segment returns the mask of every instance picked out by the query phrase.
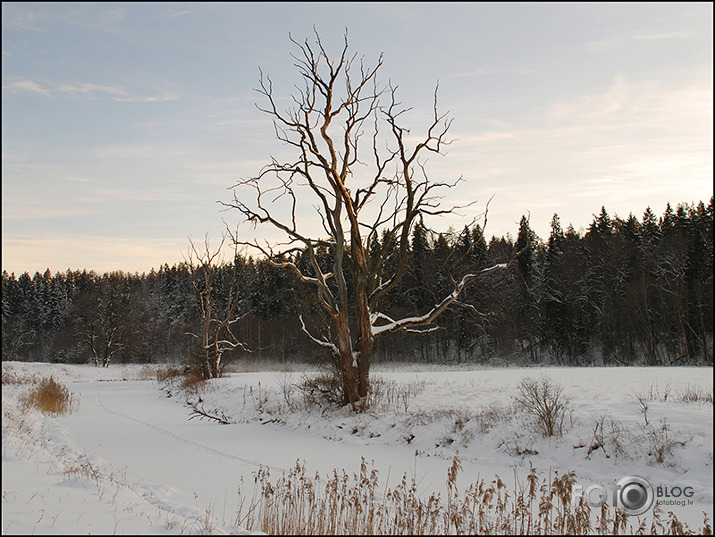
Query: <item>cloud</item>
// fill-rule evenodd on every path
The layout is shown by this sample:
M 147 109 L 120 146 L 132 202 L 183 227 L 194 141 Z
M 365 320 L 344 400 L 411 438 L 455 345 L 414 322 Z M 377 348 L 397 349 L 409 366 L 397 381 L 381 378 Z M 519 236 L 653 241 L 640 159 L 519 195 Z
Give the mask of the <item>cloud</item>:
M 637 33 L 632 32 L 625 34 L 616 35 L 600 40 L 590 41 L 583 46 L 588 50 L 595 52 L 601 51 L 633 41 L 657 41 L 675 39 L 688 39 L 694 37 L 695 33 L 679 31 L 671 31 L 667 32 Z
M 3 2 L 2 26 L 24 31 L 43 32 L 57 25 L 77 27 L 94 31 L 100 30 L 113 31 L 125 18 L 127 11 L 124 7 L 111 7 L 100 4 L 83 3 L 71 4 L 50 3 L 44 4 L 25 2 Z
M 144 96 L 132 94 L 121 86 L 112 86 L 89 83 L 60 84 L 51 82 L 43 84 L 26 78 L 14 77 L 2 86 L 4 92 L 20 94 L 27 93 L 43 95 L 47 97 L 54 97 L 62 95 L 87 95 L 93 98 L 108 98 L 112 100 L 123 102 L 156 102 L 176 100 L 181 99 L 181 95 L 163 89 L 155 85 L 152 86 L 157 94 Z
M 677 39 L 685 39 L 689 38 L 693 36 L 693 34 L 689 32 L 682 32 L 675 31 L 671 32 L 665 32 L 657 33 L 641 34 L 633 36 L 633 40 L 654 40 Z
M 193 13 L 193 10 L 187 9 L 188 10 L 184 10 L 173 12 L 175 11 L 170 11 L 168 15 L 169 18 L 175 18 L 183 16 L 189 14 Z
M 114 99 L 114 100 L 125 102 L 159 102 L 180 100 L 182 97 L 180 94 L 162 89 L 157 86 L 153 86 L 157 94 L 148 96 L 126 96 Z
M 15 79 L 3 85 L 1 90 L 13 93 L 35 93 L 47 96 L 51 96 L 53 91 L 33 81 L 25 79 Z
M 602 129 L 613 131 L 615 138 L 632 135 L 633 131 L 648 128 L 651 132 L 641 131 L 638 136 L 646 135 L 645 141 L 652 140 L 653 136 L 672 137 L 675 141 L 684 135 L 697 135 L 712 139 L 711 125 L 713 109 L 712 94 L 712 68 L 689 75 L 681 75 L 658 81 L 632 82 L 621 76 L 617 76 L 611 86 L 601 92 L 582 95 L 576 98 L 555 102 L 551 108 L 551 117 L 565 125 L 577 125 L 589 129 Z

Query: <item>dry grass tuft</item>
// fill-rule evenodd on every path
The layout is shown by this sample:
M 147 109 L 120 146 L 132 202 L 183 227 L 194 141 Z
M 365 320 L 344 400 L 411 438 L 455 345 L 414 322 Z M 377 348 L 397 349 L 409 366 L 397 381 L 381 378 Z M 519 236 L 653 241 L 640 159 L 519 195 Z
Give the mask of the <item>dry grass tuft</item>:
M 34 407 L 45 413 L 64 414 L 73 412 L 76 407 L 76 401 L 74 395 L 63 384 L 56 382 L 52 376 L 41 380 L 25 397 L 23 401 L 26 405 Z
M 639 402 L 643 408 L 642 412 L 647 409 L 647 402 L 654 401 L 670 402 L 675 401 L 680 401 L 688 403 L 700 403 L 713 404 L 713 391 L 712 387 L 706 387 L 688 384 L 683 388 L 677 390 L 672 387 L 670 383 L 661 388 L 651 383 L 647 389 L 640 392 L 634 392 L 635 397 Z
M 712 388 L 708 389 L 698 386 L 687 385 L 679 394 L 682 401 L 692 403 L 705 403 L 713 405 L 713 392 Z

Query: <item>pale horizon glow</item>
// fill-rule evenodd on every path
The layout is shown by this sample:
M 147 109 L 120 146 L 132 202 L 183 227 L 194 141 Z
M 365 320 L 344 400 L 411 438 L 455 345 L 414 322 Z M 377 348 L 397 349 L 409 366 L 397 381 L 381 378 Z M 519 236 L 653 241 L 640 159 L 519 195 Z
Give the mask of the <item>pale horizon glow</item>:
M 413 108 L 407 123 L 416 137 L 427 127 L 435 84 L 439 81 L 439 109 L 454 119 L 445 155 L 429 157 L 428 170 L 435 181 L 465 180 L 445 197 L 445 203 L 475 200 L 474 206 L 460 215 L 431 222 L 437 230 L 459 229 L 480 215 L 490 199 L 486 237 L 516 235 L 520 218 L 526 214 L 537 236 L 546 241 L 555 212 L 564 228 L 586 229 L 603 205 L 612 217 L 633 214 L 640 220 L 647 206 L 659 217 L 668 204 L 708 202 L 713 194 L 713 16 L 711 3 L 564 4 L 458 3 L 3 3 L 2 8 L 2 269 L 13 273 L 76 270 L 143 272 L 184 261 L 190 238 L 218 243 L 226 225 L 234 229 L 241 216 L 217 203 L 232 201 L 231 186 L 256 172 L 285 146 L 276 140 L 270 118 L 257 110 L 259 68 L 272 77 L 276 92 L 287 105 L 298 79 L 290 53 L 296 51 L 289 39 L 312 39 L 314 25 L 329 51 L 338 51 L 347 26 L 351 48 L 370 65 L 384 52 L 379 81 L 397 83 L 402 103 Z M 277 239 L 273 229 L 262 227 L 257 235 Z M 249 225 L 240 230 L 250 237 Z

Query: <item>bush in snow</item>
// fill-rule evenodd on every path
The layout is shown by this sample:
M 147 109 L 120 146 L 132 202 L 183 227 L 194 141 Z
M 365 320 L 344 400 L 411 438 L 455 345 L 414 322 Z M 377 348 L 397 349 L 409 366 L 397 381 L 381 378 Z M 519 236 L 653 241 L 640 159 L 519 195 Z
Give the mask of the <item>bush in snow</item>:
M 563 386 L 554 382 L 551 378 L 544 376 L 539 380 L 524 378 L 519 385 L 519 393 L 513 398 L 517 409 L 534 418 L 537 429 L 544 437 L 561 436 L 563 432 L 566 415 L 570 413 L 571 407 L 570 399 L 563 392 Z
M 309 373 L 305 373 L 302 377 L 301 381 L 298 385 L 298 389 L 302 392 L 306 408 L 316 405 L 322 408 L 335 407 L 341 406 L 343 398 L 343 390 L 340 377 L 331 369 L 326 368 L 320 371 Z

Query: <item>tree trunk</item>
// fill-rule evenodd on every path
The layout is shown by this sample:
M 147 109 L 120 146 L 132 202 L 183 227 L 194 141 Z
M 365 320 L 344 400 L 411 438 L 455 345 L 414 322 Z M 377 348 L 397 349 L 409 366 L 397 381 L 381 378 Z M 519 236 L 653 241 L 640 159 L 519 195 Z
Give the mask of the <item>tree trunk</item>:
M 372 334 L 372 328 L 368 295 L 368 259 L 364 244 L 360 234 L 359 224 L 356 219 L 351 226 L 351 254 L 353 262 L 353 283 L 355 291 L 355 307 L 359 332 L 357 366 L 358 380 L 357 392 L 360 399 L 367 396 L 369 391 L 369 373 L 374 342 L 374 338 Z
M 359 398 L 363 398 L 368 395 L 369 387 L 369 373 L 374 342 L 374 338 L 372 334 L 370 315 L 367 299 L 366 290 L 366 286 L 360 285 L 357 290 L 356 307 L 360 333 L 360 338 L 358 342 L 357 370 L 358 376 L 357 383 L 358 381 L 357 391 Z
M 218 342 L 217 344 L 218 335 L 217 333 L 214 345 L 212 363 L 212 377 L 217 379 L 220 375 L 220 371 L 221 353 L 218 348 Z
M 374 339 L 370 337 L 361 341 L 361 343 L 358 360 L 358 394 L 361 399 L 367 396 L 369 391 L 369 373 L 371 362 L 372 352 L 374 344 Z
M 356 372 L 356 368 L 352 366 L 355 359 L 352 348 L 347 311 L 342 311 L 336 320 L 337 338 L 339 357 L 339 364 L 342 376 L 343 398 L 343 405 L 350 404 L 353 410 L 356 410 L 356 403 L 359 398 Z

